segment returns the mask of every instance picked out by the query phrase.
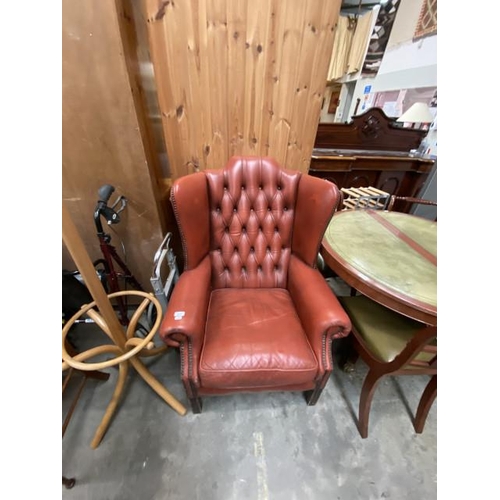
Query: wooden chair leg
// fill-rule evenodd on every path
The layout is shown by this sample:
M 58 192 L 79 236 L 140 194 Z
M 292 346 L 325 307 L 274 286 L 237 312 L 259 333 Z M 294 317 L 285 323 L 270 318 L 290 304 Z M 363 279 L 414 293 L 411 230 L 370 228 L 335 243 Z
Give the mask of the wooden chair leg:
M 308 406 L 315 406 L 321 394 L 322 390 L 317 388 L 312 390 L 306 391 L 304 392 L 304 396 L 306 400 Z
M 317 402 L 322 393 L 322 392 L 328 381 L 331 375 L 331 371 L 326 371 L 321 379 L 317 382 L 315 387 L 311 390 L 305 391 L 304 394 L 308 406 L 314 406 Z
M 358 429 L 362 438 L 366 438 L 368 435 L 368 428 L 370 408 L 374 392 L 379 381 L 384 376 L 370 369 L 365 379 L 362 387 L 359 406 L 359 416 Z
M 416 433 L 422 433 L 428 414 L 437 395 L 437 375 L 433 375 L 427 385 L 423 393 L 418 406 L 415 419 L 414 426 Z
M 197 397 L 198 398 L 189 398 L 193 414 L 201 414 L 202 410 L 202 402 L 201 398 Z
M 65 487 L 66 489 L 70 489 L 74 487 L 76 480 L 75 482 L 75 478 L 67 478 L 64 476 L 62 476 L 62 483 Z

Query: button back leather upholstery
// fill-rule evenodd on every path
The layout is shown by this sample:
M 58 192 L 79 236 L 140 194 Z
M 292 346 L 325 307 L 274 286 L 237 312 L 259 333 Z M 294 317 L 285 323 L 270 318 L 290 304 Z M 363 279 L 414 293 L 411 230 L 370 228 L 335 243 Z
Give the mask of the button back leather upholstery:
M 293 221 L 300 173 L 262 167 L 260 160 L 256 159 L 244 162 L 234 162 L 231 168 L 220 171 L 206 173 L 208 184 L 211 236 L 210 252 L 212 265 L 212 282 L 214 288 L 264 288 L 274 287 L 285 288 L 288 265 L 291 251 Z
M 331 340 L 348 334 L 351 326 L 347 315 L 314 265 L 324 231 L 340 199 L 340 194 L 335 185 L 327 181 L 282 168 L 271 158 L 249 157 L 233 157 L 224 169 L 206 171 L 186 176 L 175 181 L 171 191 L 171 199 L 183 244 L 185 269 L 173 291 L 159 334 L 166 343 L 181 348 L 181 377 L 194 410 L 202 410 L 197 402 L 200 395 L 263 390 L 313 390 L 309 404 L 314 404 L 332 371 Z

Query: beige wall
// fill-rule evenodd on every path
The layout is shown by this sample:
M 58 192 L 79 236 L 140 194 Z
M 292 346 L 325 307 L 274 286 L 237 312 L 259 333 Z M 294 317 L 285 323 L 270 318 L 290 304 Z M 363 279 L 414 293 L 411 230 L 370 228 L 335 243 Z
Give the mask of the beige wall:
M 156 187 L 143 143 L 125 60 L 115 4 L 113 0 L 87 0 L 83 2 L 63 0 L 62 7 L 62 129 L 62 197 L 93 261 L 101 256 L 93 220 L 93 213 L 97 198 L 97 190 L 103 183 L 116 186 L 116 194 L 125 195 L 129 202 L 121 223 L 113 227 L 118 234 L 108 228 L 113 243 L 123 258 L 120 238 L 125 246 L 128 265 L 146 289 L 150 289 L 149 281 L 154 253 L 161 241 L 162 233 L 161 211 L 157 204 Z M 63 268 L 76 269 L 67 251 L 63 248 Z

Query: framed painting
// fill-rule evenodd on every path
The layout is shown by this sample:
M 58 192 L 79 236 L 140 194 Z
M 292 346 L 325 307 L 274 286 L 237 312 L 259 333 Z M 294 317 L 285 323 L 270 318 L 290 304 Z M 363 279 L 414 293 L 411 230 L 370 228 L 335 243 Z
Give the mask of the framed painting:
M 329 104 L 328 107 L 328 113 L 331 114 L 335 114 L 340 102 L 341 85 L 334 85 L 332 87 Z

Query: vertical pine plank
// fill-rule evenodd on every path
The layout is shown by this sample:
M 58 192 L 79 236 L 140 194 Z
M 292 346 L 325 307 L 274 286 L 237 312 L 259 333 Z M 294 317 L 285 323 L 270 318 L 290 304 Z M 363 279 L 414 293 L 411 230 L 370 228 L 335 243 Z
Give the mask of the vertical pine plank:
M 188 148 L 184 153 L 184 169 L 189 173 L 198 171 L 204 168 L 203 155 L 203 145 L 205 141 L 205 129 L 202 123 L 198 123 L 198 118 L 199 114 L 195 111 L 203 99 L 203 86 L 201 81 L 200 42 L 200 35 L 197 16 L 198 8 L 198 0 L 190 2 L 184 2 L 181 11 L 180 25 L 184 27 L 186 42 L 183 46 L 188 82 L 184 89 L 185 106 L 178 113 L 180 119 L 185 120 L 187 125 L 188 135 L 187 140 L 188 144 Z
M 297 61 L 296 72 L 294 80 L 296 85 L 293 91 L 294 106 L 291 110 L 290 125 L 290 132 L 288 140 L 286 156 L 286 164 L 294 165 L 297 169 L 300 164 L 300 159 L 302 155 L 303 141 L 303 128 L 308 116 L 312 98 L 310 87 L 311 79 L 314 75 L 315 71 L 314 65 L 315 61 L 314 55 L 317 50 L 322 11 L 322 3 L 312 0 L 307 0 L 305 3 L 305 9 L 301 27 L 302 39 L 300 50 L 297 54 Z
M 286 159 L 293 112 L 295 104 L 299 59 L 303 38 L 303 28 L 307 2 L 286 2 L 280 10 L 280 22 L 278 30 L 280 41 L 281 52 L 277 61 L 277 69 L 278 85 L 275 86 L 273 94 L 274 113 L 271 121 L 270 144 L 270 156 L 274 157 L 282 164 L 293 168 L 293 165 L 286 164 Z
M 310 79 L 309 88 L 308 109 L 302 124 L 302 129 L 300 134 L 302 145 L 301 157 L 292 161 L 298 161 L 297 168 L 303 172 L 307 172 L 309 168 L 313 146 L 316 135 L 321 109 L 321 105 L 325 90 L 329 63 L 325 65 L 325 60 L 330 60 L 332 51 L 335 26 L 337 22 L 340 8 L 332 9 L 326 1 L 322 5 L 322 12 L 318 24 L 318 35 L 316 45 L 316 49 L 312 55 L 313 63 L 313 71 Z M 287 163 L 290 161 L 287 157 Z
M 246 66 L 247 16 L 247 0 L 235 0 L 231 2 L 227 2 L 227 20 L 228 24 L 227 37 L 228 50 L 227 83 L 228 100 L 227 109 L 227 122 L 229 153 L 229 157 L 237 155 L 242 155 L 246 151 L 243 130 L 244 132 L 245 104 L 246 100 L 245 87 Z
M 291 132 L 288 145 L 286 163 L 306 172 L 304 166 L 308 168 L 320 113 L 324 89 L 323 82 L 327 80 L 323 62 L 326 56 L 325 48 L 333 42 L 333 30 L 337 16 L 328 15 L 330 11 L 325 12 L 325 4 L 314 0 L 308 0 L 304 20 L 303 37 L 296 79 L 297 83 L 291 126 Z
M 185 104 L 182 100 L 183 89 L 188 75 L 184 64 L 178 66 L 176 74 L 171 71 L 170 65 L 178 56 L 181 51 L 181 43 L 184 38 L 176 37 L 176 28 L 181 11 L 182 4 L 175 9 L 172 2 L 158 2 L 154 0 L 146 0 L 148 31 L 150 35 L 150 48 L 154 67 L 165 138 L 173 179 L 189 173 L 184 167 L 185 163 L 183 152 L 187 150 L 187 137 L 186 122 L 183 118 L 183 112 Z
M 231 156 L 244 154 L 269 155 L 288 168 L 307 171 L 317 126 L 333 41 L 333 32 L 329 32 L 340 8 L 340 0 L 253 0 L 183 0 L 143 0 L 147 4 L 149 37 L 168 152 L 174 178 L 207 168 L 221 168 Z
M 210 73 L 212 66 L 208 56 L 208 31 L 207 4 L 206 0 L 196 0 L 196 7 L 193 7 L 194 26 L 198 34 L 199 46 L 199 59 L 198 63 L 199 83 L 199 100 L 195 105 L 194 112 L 196 117 L 194 121 L 197 126 L 202 129 L 202 142 L 203 160 L 200 167 L 203 170 L 207 168 L 211 168 L 215 164 L 214 160 L 212 120 L 212 111 L 214 107 L 212 100 L 212 95 L 214 90 L 210 85 Z
M 264 86 L 262 103 L 260 107 L 260 124 L 259 128 L 260 148 L 260 154 L 266 156 L 270 155 L 270 129 L 273 112 L 273 104 L 274 88 L 275 82 L 273 77 L 274 73 L 274 66 L 276 62 L 276 57 L 278 44 L 277 21 L 277 13 L 280 8 L 279 0 L 273 0 L 268 2 L 269 6 L 268 17 L 269 22 L 266 36 L 265 51 L 265 64 L 263 86 Z
M 262 106 L 265 101 L 265 90 L 266 62 L 269 50 L 269 39 L 268 32 L 272 19 L 270 10 L 271 2 L 262 1 L 248 2 L 247 7 L 247 39 L 245 45 L 246 49 L 245 70 L 245 104 L 244 127 L 244 152 L 251 155 L 261 155 L 266 141 L 261 135 L 260 130 L 263 112 Z
M 272 29 L 274 22 L 274 17 L 275 2 L 267 1 L 259 9 L 259 35 L 256 41 L 255 82 L 256 86 L 255 103 L 256 112 L 255 127 L 255 137 L 252 138 L 252 143 L 256 145 L 259 155 L 266 155 L 268 151 L 269 135 L 269 117 L 266 110 L 272 98 L 271 87 L 269 83 L 267 75 L 270 67 L 269 63 L 273 55 L 273 45 Z
M 211 146 L 212 155 L 208 168 L 220 168 L 224 166 L 228 158 L 229 146 L 226 115 L 228 106 L 227 81 L 228 50 L 227 43 L 227 21 L 225 3 L 218 0 L 207 0 L 207 55 L 209 76 L 208 80 L 211 92 L 210 98 L 212 107 L 211 114 L 212 135 Z M 201 113 L 204 110 L 200 107 Z

